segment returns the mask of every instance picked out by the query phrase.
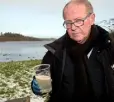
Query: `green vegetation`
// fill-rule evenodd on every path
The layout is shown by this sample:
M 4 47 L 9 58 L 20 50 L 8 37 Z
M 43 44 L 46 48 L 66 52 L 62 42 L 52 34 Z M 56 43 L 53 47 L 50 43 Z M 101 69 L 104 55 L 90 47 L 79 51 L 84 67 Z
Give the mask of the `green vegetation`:
M 41 63 L 41 60 L 30 60 L 28 61 L 23 61 L 7 62 L 0 62 L 0 98 L 4 98 L 11 99 L 22 97 L 29 95 L 33 94 L 32 93 L 30 85 L 32 84 L 30 84 L 33 77 L 33 75 L 35 75 L 33 67 Z
M 25 36 L 21 34 L 8 32 L 4 33 L 1 32 L 0 37 L 0 41 L 38 41 L 51 40 L 56 40 L 53 38 L 39 38 L 27 36 Z

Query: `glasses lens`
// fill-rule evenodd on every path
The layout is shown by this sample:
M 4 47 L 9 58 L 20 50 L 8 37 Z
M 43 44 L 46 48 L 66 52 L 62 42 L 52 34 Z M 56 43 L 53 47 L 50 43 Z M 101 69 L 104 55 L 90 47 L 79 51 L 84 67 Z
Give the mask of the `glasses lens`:
M 65 21 L 63 25 L 65 29 L 66 28 L 67 29 L 72 27 L 72 24 L 73 24 L 77 27 L 81 26 L 85 23 L 84 22 L 83 20 L 76 20 L 75 22 L 71 23 L 66 22 Z
M 82 26 L 83 24 L 83 20 L 76 20 L 78 21 L 74 22 L 74 25 L 77 26 Z

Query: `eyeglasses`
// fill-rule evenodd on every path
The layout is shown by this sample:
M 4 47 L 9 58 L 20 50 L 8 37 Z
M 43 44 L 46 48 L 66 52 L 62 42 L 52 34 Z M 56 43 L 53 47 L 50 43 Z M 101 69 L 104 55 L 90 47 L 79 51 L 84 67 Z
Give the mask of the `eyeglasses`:
M 77 19 L 73 22 L 72 22 L 69 20 L 64 21 L 63 25 L 64 27 L 64 28 L 68 29 L 72 27 L 72 23 L 73 24 L 77 27 L 84 25 L 84 21 L 93 13 L 89 13 L 87 16 L 82 19 Z

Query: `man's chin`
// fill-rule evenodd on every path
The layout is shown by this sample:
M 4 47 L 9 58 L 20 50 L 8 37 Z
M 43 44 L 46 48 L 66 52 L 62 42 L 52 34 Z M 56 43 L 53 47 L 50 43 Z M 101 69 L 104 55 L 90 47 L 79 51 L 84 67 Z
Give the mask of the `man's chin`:
M 82 39 L 74 39 L 76 42 L 80 44 L 84 44 L 86 42 Z
M 78 42 L 77 40 L 77 43 L 82 44 L 84 44 L 84 41 L 83 40 L 79 40 Z

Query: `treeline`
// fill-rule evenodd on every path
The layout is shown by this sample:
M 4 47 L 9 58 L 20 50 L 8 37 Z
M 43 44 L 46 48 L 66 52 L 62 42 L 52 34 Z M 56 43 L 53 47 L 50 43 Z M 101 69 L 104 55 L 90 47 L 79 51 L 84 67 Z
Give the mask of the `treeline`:
M 37 41 L 50 40 L 54 40 L 54 38 L 39 38 L 27 36 L 25 36 L 21 34 L 17 33 L 8 32 L 2 33 L 1 31 L 0 36 L 0 41 Z

